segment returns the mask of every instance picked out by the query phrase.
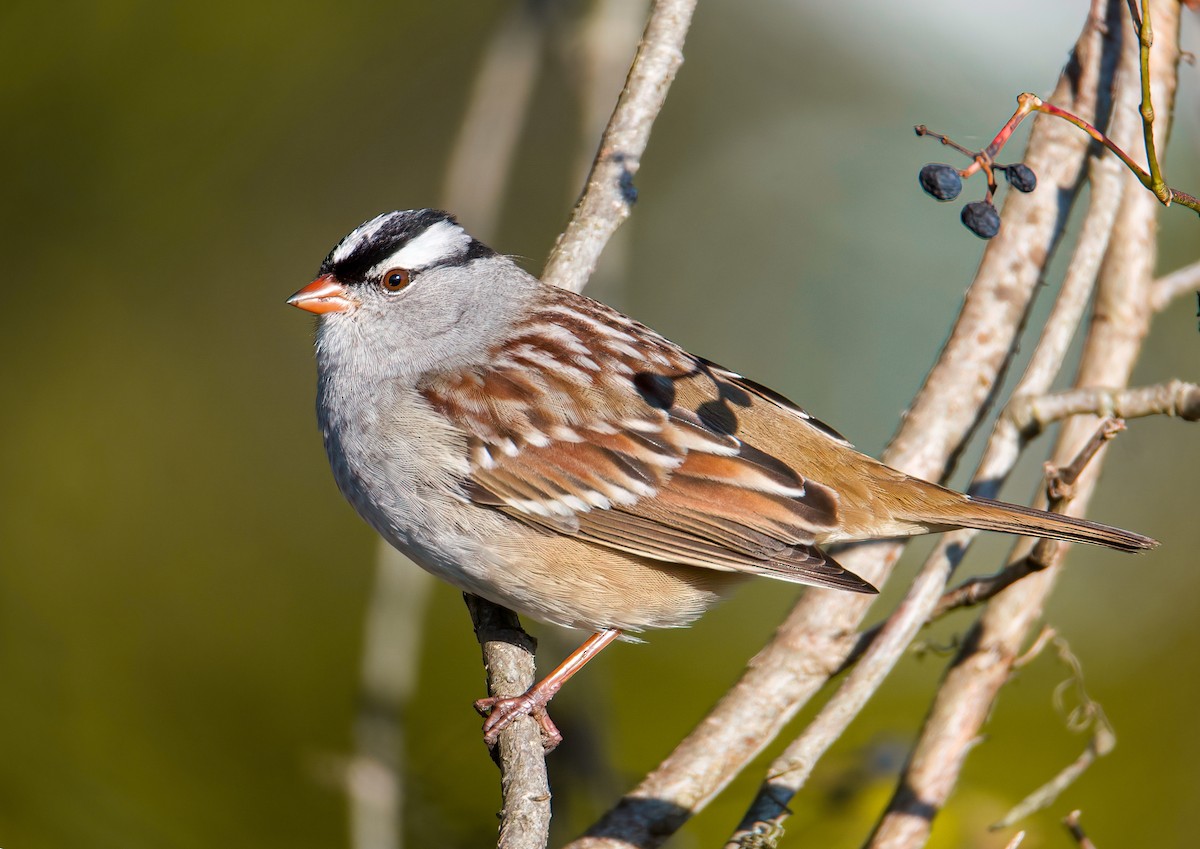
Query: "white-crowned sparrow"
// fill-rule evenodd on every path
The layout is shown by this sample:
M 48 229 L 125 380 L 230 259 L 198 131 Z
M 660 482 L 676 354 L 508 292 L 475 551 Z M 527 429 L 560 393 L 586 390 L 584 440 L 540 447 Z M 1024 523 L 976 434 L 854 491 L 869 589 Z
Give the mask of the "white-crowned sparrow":
M 902 473 L 856 451 L 844 438 L 781 396 L 727 369 L 690 354 L 654 331 L 595 300 L 544 284 L 466 233 L 448 213 L 429 209 L 381 214 L 352 231 L 326 257 L 315 280 L 287 301 L 317 315 L 318 418 L 335 478 L 343 494 L 372 527 L 421 566 L 457 587 L 543 621 L 597 633 L 561 667 L 519 700 L 483 700 L 489 740 L 517 713 L 534 712 L 552 735 L 543 707 L 570 674 L 622 631 L 687 625 L 749 575 L 867 593 L 874 588 L 830 559 L 819 547 L 841 541 L 903 536 L 968 527 L 1094 543 L 1124 550 L 1151 548 L 1155 540 L 1116 528 L 1005 503 L 974 499 Z

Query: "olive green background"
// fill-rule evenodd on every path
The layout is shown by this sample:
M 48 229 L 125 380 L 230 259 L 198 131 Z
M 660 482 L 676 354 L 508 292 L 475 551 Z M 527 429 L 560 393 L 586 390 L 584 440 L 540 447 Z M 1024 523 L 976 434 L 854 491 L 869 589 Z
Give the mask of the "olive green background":
M 0 337 L 0 845 L 9 849 L 346 846 L 346 802 L 333 776 L 350 749 L 363 625 L 376 540 L 334 490 L 313 421 L 312 320 L 283 304 L 345 231 L 382 210 L 434 205 L 480 53 L 510 6 L 494 2 L 228 3 L 119 2 L 50 4 L 13 0 L 0 9 L 0 124 L 4 330 Z M 1020 90 L 1048 91 L 1085 15 L 1086 3 L 1042 4 L 733 3 L 701 2 L 682 69 L 641 166 L 637 211 L 592 290 L 694 350 L 786 392 L 870 452 L 879 452 L 945 336 L 983 246 L 957 223 L 958 204 L 937 205 L 916 188 L 917 168 L 948 153 L 910 130 L 919 121 L 980 147 L 1008 115 Z M 1200 796 L 1200 736 L 1196 731 L 1200 431 L 1180 421 L 1138 421 L 1115 444 L 1091 515 L 1162 538 L 1160 551 L 1137 558 L 1077 549 L 1046 617 L 1069 639 L 1118 732 L 1120 744 L 1049 811 L 1030 820 L 1027 847 L 1069 845 L 1056 819 L 1076 806 L 1099 846 L 1188 845 Z M 736 676 L 797 595 L 791 586 L 753 585 L 690 630 L 650 635 L 648 646 L 615 646 L 564 693 L 558 714 L 569 740 L 550 760 L 562 840 L 659 760 Z M 413 846 L 478 847 L 492 842 L 499 787 L 469 706 L 484 686 L 469 622 L 456 591 L 437 585 L 424 618 L 419 698 L 402 719 L 409 734 L 407 838 Z M 856 845 L 881 806 L 947 657 L 936 651 L 908 658 L 815 774 L 782 845 Z M 1013 832 L 988 834 L 984 827 L 1084 748 L 1050 704 L 1065 670 L 1047 655 L 1009 685 L 934 836 L 937 846 L 1003 846 Z M 494 244 L 537 272 L 580 186 L 581 136 L 570 26 L 584 6 L 563 4 L 531 107 Z M 1196 302 L 1184 297 L 1157 318 L 1136 382 L 1200 378 Z M 1167 177 L 1193 192 L 1199 186 L 1196 67 L 1186 65 Z M 675 847 L 719 845 L 762 772 L 758 767 L 675 840 Z M 1197 217 L 1175 208 L 1162 212 L 1162 271 L 1197 259 Z M 1004 494 L 1026 500 L 1037 484 L 1043 439 Z M 991 540 L 964 567 L 989 571 L 1006 548 Z M 960 615 L 928 635 L 945 644 L 969 621 Z M 1058 282 L 1052 275 L 1037 307 L 1043 316 Z M 544 641 L 548 655 L 566 650 L 569 638 Z M 914 572 L 915 557 L 901 565 L 897 586 Z M 1198 49 L 1194 18 L 1185 48 Z

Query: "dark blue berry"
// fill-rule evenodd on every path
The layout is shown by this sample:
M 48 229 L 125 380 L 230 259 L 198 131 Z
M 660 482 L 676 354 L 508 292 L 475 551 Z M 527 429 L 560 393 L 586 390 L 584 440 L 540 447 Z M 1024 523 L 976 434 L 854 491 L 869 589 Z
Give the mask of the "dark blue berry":
M 985 201 L 976 201 L 966 204 L 963 208 L 961 215 L 961 220 L 966 227 L 979 237 L 983 239 L 990 239 L 997 235 L 1000 227 L 1000 216 L 992 203 Z
M 1037 180 L 1035 173 L 1026 165 L 1022 163 L 1016 163 L 1005 168 L 1006 179 L 1013 188 L 1021 192 L 1030 193 L 1036 188 Z
M 919 183 L 924 191 L 939 201 L 949 201 L 954 199 L 960 194 L 962 187 L 962 180 L 957 170 L 948 164 L 938 163 L 932 163 L 924 166 L 919 173 Z

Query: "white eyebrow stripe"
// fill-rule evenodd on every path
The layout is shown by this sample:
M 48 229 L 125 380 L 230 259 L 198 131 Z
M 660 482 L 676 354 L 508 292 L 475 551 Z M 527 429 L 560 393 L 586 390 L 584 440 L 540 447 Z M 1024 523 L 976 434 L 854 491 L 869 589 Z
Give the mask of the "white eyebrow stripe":
M 385 223 L 394 213 L 389 212 L 381 214 L 359 226 L 344 238 L 336 247 L 331 257 L 332 264 L 336 264 L 344 261 L 350 257 L 356 250 L 375 236 Z
M 438 221 L 391 255 L 371 268 L 366 277 L 371 278 L 391 268 L 419 269 L 451 259 L 463 252 L 472 239 L 460 226 L 449 221 Z

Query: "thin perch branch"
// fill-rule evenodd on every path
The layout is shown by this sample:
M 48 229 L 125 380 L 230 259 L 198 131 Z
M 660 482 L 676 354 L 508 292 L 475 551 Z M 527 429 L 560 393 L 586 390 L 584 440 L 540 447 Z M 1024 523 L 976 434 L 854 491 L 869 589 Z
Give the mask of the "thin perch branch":
M 548 10 L 538 3 L 523 3 L 512 11 L 491 36 L 476 75 L 471 96 L 448 166 L 443 193 L 445 207 L 461 215 L 484 240 L 493 235 L 520 132 L 528 113 L 542 61 L 542 47 L 550 24 Z M 548 842 L 550 814 L 548 787 L 540 727 L 534 722 L 514 723 L 493 752 L 501 773 L 502 802 L 499 846 L 517 849 L 542 849 Z M 534 683 L 533 639 L 522 630 L 517 615 L 482 599 L 472 598 L 467 603 L 476 635 L 481 643 L 490 692 L 516 696 Z M 509 640 L 508 647 L 495 642 Z
M 658 0 L 653 8 L 623 92 L 606 129 L 586 189 L 547 264 L 545 280 L 580 292 L 584 288 L 608 239 L 628 216 L 632 197 L 631 180 L 647 144 L 650 131 L 682 58 L 682 48 L 696 0 Z M 548 841 L 550 816 L 549 793 L 540 728 L 530 717 L 519 718 L 502 731 L 494 755 L 501 770 L 503 799 L 499 849 L 543 849 Z M 535 684 L 533 642 L 512 612 L 472 595 L 464 596 L 483 652 L 490 696 L 516 697 Z M 527 93 L 530 69 L 521 67 Z M 491 200 L 499 199 L 499 187 L 492 187 Z
M 656 0 L 624 88 L 603 136 L 584 191 L 575 208 L 570 221 L 554 247 L 541 277 L 545 282 L 575 291 L 581 291 L 594 270 L 604 247 L 613 234 L 629 216 L 637 195 L 632 182 L 639 168 L 655 120 L 664 103 L 667 92 L 683 59 L 682 50 L 697 0 Z
M 416 676 L 426 598 L 433 578 L 381 539 L 374 583 L 365 617 L 359 707 L 355 722 L 355 754 L 348 782 L 352 847 L 356 849 L 397 849 L 402 846 L 405 792 L 402 764 L 405 747 L 403 723 L 399 722 Z M 524 122 L 541 61 L 542 45 L 548 24 L 545 12 L 528 3 L 512 11 L 491 36 L 475 78 L 471 96 L 448 162 L 441 204 L 463 218 L 480 238 L 488 240 L 493 233 L 521 126 Z
M 522 715 L 501 731 L 494 754 L 501 771 L 502 804 L 498 849 L 543 849 L 547 845 L 551 815 L 550 794 L 540 727 L 534 718 Z M 464 594 L 481 648 L 488 679 L 489 696 L 517 697 L 534 685 L 536 641 L 523 631 L 515 614 L 501 607 L 468 594 Z

